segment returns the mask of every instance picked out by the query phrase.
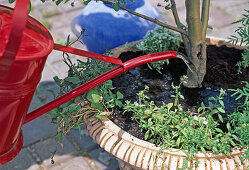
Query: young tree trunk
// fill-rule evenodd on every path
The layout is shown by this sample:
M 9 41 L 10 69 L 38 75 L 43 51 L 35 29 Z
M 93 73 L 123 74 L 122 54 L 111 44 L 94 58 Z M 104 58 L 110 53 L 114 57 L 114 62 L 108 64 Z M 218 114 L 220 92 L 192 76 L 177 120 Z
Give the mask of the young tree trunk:
M 189 70 L 188 68 L 187 74 L 188 78 L 187 83 L 183 84 L 187 87 L 192 88 L 200 87 L 206 73 L 206 45 L 205 41 L 206 37 L 206 32 L 208 24 L 209 14 L 210 0 L 202 0 L 202 13 L 200 18 L 200 4 L 201 0 L 185 0 L 186 11 L 188 28 L 187 31 L 185 26 L 181 23 L 177 12 L 175 0 L 170 0 L 171 5 L 171 9 L 173 13 L 177 27 L 172 26 L 159 21 L 131 10 L 119 4 L 121 8 L 132 14 L 152 22 L 165 28 L 173 30 L 180 33 L 182 37 L 186 51 L 187 55 L 186 59 L 188 64 Z M 107 0 L 99 0 L 107 4 L 113 5 L 114 3 Z
M 185 0 L 186 9 L 187 15 L 188 33 L 189 37 L 187 41 L 189 45 L 187 49 L 188 59 L 190 63 L 189 68 L 187 72 L 188 79 L 186 84 L 184 85 L 187 87 L 191 88 L 200 87 L 206 73 L 206 49 L 205 36 L 203 36 L 202 21 L 201 23 L 200 12 L 200 0 Z

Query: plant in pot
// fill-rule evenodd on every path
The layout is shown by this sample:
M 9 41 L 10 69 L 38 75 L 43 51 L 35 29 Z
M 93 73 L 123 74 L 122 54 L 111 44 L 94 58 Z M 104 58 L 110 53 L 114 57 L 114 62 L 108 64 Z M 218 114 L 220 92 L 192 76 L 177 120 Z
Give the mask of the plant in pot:
M 124 104 L 125 114 L 131 114 L 133 120 L 137 122 L 141 130 L 144 134 L 144 139 L 153 143 L 151 143 L 138 139 L 123 131 L 111 122 L 107 117 L 111 111 L 117 110 L 117 107 L 122 107 L 120 100 L 125 96 L 119 92 L 115 92 L 112 81 L 109 81 L 70 102 L 63 105 L 52 111 L 51 114 L 55 116 L 59 126 L 58 140 L 72 128 L 79 126 L 85 122 L 91 136 L 103 147 L 118 158 L 123 169 L 165 169 L 190 168 L 209 169 L 246 169 L 248 163 L 249 151 L 247 150 L 249 142 L 249 130 L 248 99 L 249 86 L 246 81 L 243 88 L 234 89 L 234 95 L 240 104 L 234 108 L 230 114 L 226 114 L 226 109 L 223 101 L 225 94 L 224 90 L 220 88 L 220 93 L 216 96 L 211 96 L 206 104 L 201 103 L 197 109 L 190 110 L 182 104 L 183 95 L 179 91 L 182 85 L 189 88 L 201 87 L 206 71 L 206 63 L 207 59 L 206 48 L 206 33 L 208 25 L 208 21 L 210 0 L 202 0 L 202 11 L 200 11 L 201 0 L 185 0 L 187 27 L 181 23 L 177 13 L 175 0 L 165 1 L 167 10 L 172 10 L 176 22 L 177 28 L 154 19 L 144 16 L 125 8 L 125 0 L 115 1 L 102 1 L 105 3 L 113 5 L 114 10 L 122 9 L 155 23 L 165 28 L 171 29 L 181 34 L 182 39 L 185 51 L 179 53 L 184 62 L 187 66 L 187 77 L 182 78 L 178 85 L 172 84 L 172 89 L 174 90 L 173 101 L 165 104 L 157 105 L 146 95 L 148 87 L 138 93 L 138 100 L 128 101 Z M 79 62 L 76 64 L 71 63 L 68 57 L 65 57 L 65 61 L 69 66 L 68 77 L 63 80 L 55 78 L 56 83 L 61 87 L 61 94 L 80 84 L 85 82 L 94 77 L 100 72 L 108 70 L 112 66 L 96 61 Z M 237 21 L 242 23 L 242 27 L 239 27 L 237 31 L 239 37 L 232 36 L 231 41 L 235 44 L 240 40 L 248 44 L 248 14 L 245 14 L 242 20 Z M 248 51 L 244 51 L 242 60 L 237 64 L 240 73 L 246 72 L 245 68 L 248 66 Z M 174 45 L 165 50 L 178 50 L 170 48 L 179 46 L 180 42 L 175 41 Z M 160 63 L 154 63 L 149 67 L 155 67 L 160 71 Z M 91 0 L 83 1 L 87 4 Z M 159 41 L 159 45 L 164 43 Z

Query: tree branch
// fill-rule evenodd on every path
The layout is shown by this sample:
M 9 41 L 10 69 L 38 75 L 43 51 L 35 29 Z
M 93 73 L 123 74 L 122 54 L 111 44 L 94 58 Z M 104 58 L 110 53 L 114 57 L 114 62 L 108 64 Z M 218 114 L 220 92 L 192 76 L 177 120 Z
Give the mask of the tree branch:
M 175 21 L 177 26 L 181 28 L 182 28 L 183 25 L 180 21 L 176 7 L 176 5 L 175 0 L 170 0 L 171 4 L 171 8 Z
M 176 24 L 178 28 L 182 28 L 185 27 L 180 21 L 179 16 L 177 11 L 176 6 L 175 0 L 170 0 L 171 4 L 171 8 L 175 21 Z M 189 41 L 187 36 L 183 34 L 181 34 L 185 48 L 185 49 L 188 57 L 190 54 L 190 48 Z
M 156 19 L 154 19 L 150 17 L 146 16 L 142 14 L 140 14 L 129 9 L 119 4 L 120 8 L 121 8 L 126 11 L 134 15 L 142 18 L 149 21 L 154 23 L 165 28 L 167 28 L 173 30 L 182 34 L 187 35 L 187 32 L 183 29 L 172 26 L 164 23 Z M 99 1 L 101 1 L 106 4 L 112 5 L 115 4 L 111 2 L 106 0 L 96 0 L 96 2 Z
M 202 13 L 201 17 L 202 27 L 202 37 L 204 41 L 205 39 L 207 30 L 209 17 L 209 16 L 210 0 L 203 0 L 202 5 Z

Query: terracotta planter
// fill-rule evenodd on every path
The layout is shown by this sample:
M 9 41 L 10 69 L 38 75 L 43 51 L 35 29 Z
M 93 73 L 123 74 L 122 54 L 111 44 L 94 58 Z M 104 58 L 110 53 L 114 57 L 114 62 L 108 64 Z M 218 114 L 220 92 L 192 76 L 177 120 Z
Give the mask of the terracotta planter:
M 102 119 L 90 118 L 93 114 L 86 114 L 84 119 L 87 119 L 86 127 L 91 137 L 103 148 L 108 152 L 114 155 L 119 161 L 120 169 L 125 170 L 142 170 L 140 169 L 149 170 L 157 170 L 161 169 L 176 170 L 179 168 L 182 168 L 184 159 L 186 158 L 186 154 L 184 152 L 174 149 L 164 150 L 162 155 L 158 155 L 160 148 L 151 143 L 139 139 L 129 134 L 117 126 L 112 121 L 105 117 Z M 240 156 L 244 152 L 237 148 L 235 148 L 229 153 L 231 154 L 229 157 L 224 154 L 215 155 L 210 152 L 204 153 L 200 152 L 195 155 L 195 160 L 199 162 L 198 167 L 194 167 L 193 169 L 202 170 L 246 170 L 246 168 L 249 164 L 249 161 L 243 162 L 243 164 L 240 160 Z M 226 40 L 217 39 L 213 38 L 207 38 L 207 44 L 210 45 L 223 46 L 221 45 L 232 46 L 231 44 L 226 44 Z M 114 50 L 114 55 L 117 56 L 125 49 L 125 51 L 131 50 L 132 48 L 127 49 L 123 47 L 120 47 Z M 234 47 L 241 49 L 244 47 L 236 46 Z
M 116 125 L 110 120 L 105 117 L 103 119 L 99 119 L 93 118 L 88 121 L 86 125 L 88 131 L 91 137 L 103 148 L 108 152 L 114 155 L 119 161 L 120 169 L 125 170 L 139 170 L 144 169 L 155 170 L 162 169 L 177 170 L 177 168 L 182 168 L 184 159 L 186 158 L 186 154 L 181 151 L 174 149 L 168 150 L 164 150 L 164 154 L 157 156 L 158 151 L 159 152 L 160 148 L 151 143 L 141 140 L 129 134 L 120 128 Z M 198 165 L 197 170 L 226 170 L 224 169 L 231 170 L 246 170 L 246 166 L 249 165 L 248 161 L 242 164 L 239 157 L 243 152 L 238 149 L 233 149 L 229 157 L 223 154 L 216 155 L 211 153 L 204 154 L 200 152 L 196 154 L 195 159 L 200 162 Z M 85 119 L 89 118 L 93 114 L 85 114 Z

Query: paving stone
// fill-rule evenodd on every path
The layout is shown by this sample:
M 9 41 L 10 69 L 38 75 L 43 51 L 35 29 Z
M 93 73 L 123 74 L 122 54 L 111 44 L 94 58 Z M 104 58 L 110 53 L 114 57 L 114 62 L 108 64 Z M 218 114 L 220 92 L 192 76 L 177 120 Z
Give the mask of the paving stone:
M 246 13 L 244 9 L 248 9 L 249 5 L 248 1 L 247 3 L 246 1 L 243 5 L 241 2 L 241 4 L 227 8 L 226 11 L 228 13 L 233 16 L 233 18 L 237 21 L 239 19 L 241 19 L 243 14 L 247 14 Z
M 55 152 L 55 155 L 68 155 L 66 154 L 72 155 L 76 155 L 77 153 L 77 151 L 75 150 L 73 145 L 65 138 L 64 138 L 62 142 L 63 146 L 63 147 L 56 142 L 55 137 L 53 137 L 33 145 L 29 148 L 33 149 L 36 154 L 37 152 L 38 157 L 42 160 L 50 159 L 51 162 L 51 158 L 54 154 Z M 54 160 L 55 162 L 57 161 L 55 160 Z
M 85 6 L 82 1 L 74 1 L 74 5 L 72 8 L 70 1 L 68 1 L 70 2 L 64 5 L 62 5 L 62 4 L 58 6 L 60 12 L 62 13 L 66 13 L 80 9 L 83 9 Z
M 22 128 L 23 133 L 24 137 L 24 146 L 26 146 L 35 142 L 52 136 L 56 134 L 57 130 L 57 125 L 51 122 L 51 118 L 47 118 L 46 114 L 24 125 Z
M 49 18 L 54 16 L 60 14 L 60 12 L 57 5 L 53 2 L 45 1 L 47 2 L 37 4 L 38 5 L 34 7 L 31 12 L 32 15 L 39 18 Z
M 70 29 L 71 20 L 72 22 L 73 18 L 80 14 L 83 9 L 84 8 L 80 9 L 82 8 L 76 8 L 78 9 L 65 13 L 60 14 L 62 15 L 56 15 L 52 17 L 48 18 L 47 18 L 50 23 L 51 23 L 52 27 L 55 31 L 60 28 L 69 27 Z
M 57 62 L 63 60 L 63 52 L 55 50 L 53 50 L 50 54 L 47 59 L 47 62 L 51 64 L 52 65 Z
M 67 25 L 67 26 L 55 29 L 57 30 L 55 31 L 51 31 L 52 34 L 56 36 L 54 37 L 59 37 L 61 39 L 66 41 L 68 36 L 70 35 L 70 39 L 71 41 L 69 42 L 72 42 L 72 40 L 76 39 L 73 33 L 72 33 L 70 25 Z
M 63 79 L 63 78 L 67 77 L 69 68 L 64 62 L 65 61 L 59 61 L 55 63 L 54 62 L 53 66 L 56 71 L 58 71 L 59 77 L 59 78 Z
M 46 63 L 44 68 L 42 74 L 41 82 L 46 81 L 54 81 L 53 78 L 54 76 L 58 76 L 60 75 L 56 72 L 55 71 L 52 65 L 48 63 Z
M 210 25 L 214 28 L 221 28 L 230 25 L 234 20 L 232 16 L 233 15 L 231 15 L 225 11 L 217 8 L 211 5 L 210 9 L 209 20 L 209 25 Z M 178 14 L 180 19 L 183 24 L 186 24 L 185 20 L 186 18 L 186 10 L 185 6 L 181 7 L 177 7 L 178 11 Z M 171 11 L 169 11 L 168 14 L 170 18 L 169 23 L 175 25 L 174 23 L 175 23 L 173 15 Z
M 84 157 L 70 155 L 66 154 L 68 155 L 55 155 L 54 159 L 55 163 L 53 164 L 51 164 L 51 160 L 48 159 L 43 161 L 43 163 L 39 166 L 43 169 L 48 170 L 83 170 L 89 170 L 93 169 L 88 165 L 88 163 L 84 158 Z
M 208 29 L 207 35 L 210 36 L 222 38 L 228 39 L 230 36 L 231 35 L 236 35 L 234 31 L 238 28 L 239 24 L 233 24 L 233 25 L 219 29 L 214 28 L 213 30 Z
M 24 146 L 28 145 L 32 143 L 41 139 L 46 138 L 55 134 L 56 134 L 57 130 L 57 125 L 53 124 L 50 116 L 46 114 L 24 125 L 22 128 L 24 136 Z M 38 86 L 30 106 L 29 111 L 30 112 L 33 110 L 54 99 L 53 95 L 46 90 L 53 90 L 57 95 L 58 91 L 58 87 L 55 83 L 51 82 L 41 82 Z
M 36 163 L 32 158 L 32 157 L 28 151 L 26 150 L 28 149 L 22 149 L 17 157 L 16 157 L 11 161 L 1 166 L 0 165 L 0 170 L 24 170 L 28 169 L 31 165 L 33 165 L 37 167 Z
M 88 153 L 88 154 L 92 160 L 93 160 L 95 164 L 99 169 L 100 170 L 119 170 L 119 167 L 118 162 L 115 157 L 108 153 L 109 152 L 104 151 L 104 149 L 100 148 L 97 149 L 92 151 L 93 152 Z
M 75 128 L 71 129 L 71 130 L 68 135 L 69 138 L 74 141 L 78 145 L 82 152 L 89 152 L 93 150 L 94 149 L 99 147 L 97 143 L 90 137 L 88 133 L 84 127 L 81 127 L 80 133 L 79 130 Z
M 8 7 L 14 8 L 14 3 L 11 4 L 7 1 L 9 0 L 0 0 L 0 4 L 6 6 L 10 6 Z
M 230 8 L 237 7 L 235 6 L 240 6 L 241 4 L 245 4 L 246 6 L 246 2 L 248 5 L 248 0 L 212 0 L 211 3 L 212 5 L 224 10 L 228 10 Z
M 233 22 L 234 22 L 233 16 L 228 13 L 222 10 L 220 10 L 212 6 L 210 8 L 209 21 L 209 25 L 210 25 L 214 28 L 221 28 L 229 25 Z

